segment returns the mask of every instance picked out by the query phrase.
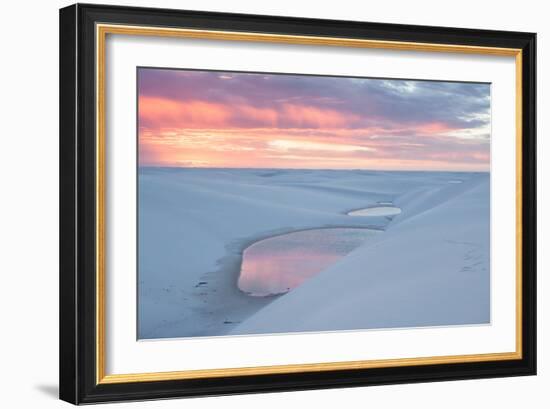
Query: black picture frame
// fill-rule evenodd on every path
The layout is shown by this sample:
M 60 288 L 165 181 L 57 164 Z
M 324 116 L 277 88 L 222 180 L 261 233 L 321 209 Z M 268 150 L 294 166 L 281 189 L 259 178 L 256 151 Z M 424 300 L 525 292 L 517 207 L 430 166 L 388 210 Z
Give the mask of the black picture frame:
M 206 12 L 78 4 L 60 9 L 60 317 L 60 399 L 76 404 L 198 396 L 315 389 L 526 375 L 536 375 L 536 45 L 536 34 L 532 33 L 433 27 Z M 96 78 L 95 66 L 96 50 L 96 23 L 102 23 L 307 36 L 508 48 L 520 49 L 522 53 L 522 215 L 522 344 L 521 359 L 459 363 L 255 375 L 103 384 L 97 382 L 98 360 L 96 348 L 97 299 L 96 274 Z

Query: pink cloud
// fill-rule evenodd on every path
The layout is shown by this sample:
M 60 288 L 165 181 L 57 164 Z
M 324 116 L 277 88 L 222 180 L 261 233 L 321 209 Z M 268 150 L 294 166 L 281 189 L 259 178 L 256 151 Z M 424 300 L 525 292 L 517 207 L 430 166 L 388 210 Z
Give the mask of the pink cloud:
M 284 119 L 284 121 L 295 127 L 310 128 L 338 128 L 349 127 L 361 119 L 359 116 L 352 114 L 345 114 L 335 110 L 318 108 L 312 106 L 293 104 L 283 104 L 281 115 Z
M 139 113 L 140 125 L 153 128 L 176 126 L 182 126 L 188 128 L 203 127 L 207 124 L 210 126 L 223 126 L 227 125 L 232 114 L 226 105 L 196 100 L 181 102 L 163 98 L 143 96 L 139 98 Z
M 360 116 L 349 113 L 344 113 L 331 109 L 321 108 L 300 104 L 283 104 L 275 108 L 256 107 L 245 103 L 226 104 L 209 102 L 198 100 L 185 100 L 181 101 L 165 98 L 140 96 L 139 101 L 139 113 L 140 125 L 149 129 L 184 128 L 254 128 L 261 127 L 284 128 L 327 129 L 349 127 L 361 120 Z
M 242 104 L 234 107 L 234 111 L 235 110 L 239 117 L 247 118 L 250 122 L 262 124 L 265 126 L 276 127 L 279 117 L 279 113 L 275 109 L 267 108 L 259 108 L 248 105 Z

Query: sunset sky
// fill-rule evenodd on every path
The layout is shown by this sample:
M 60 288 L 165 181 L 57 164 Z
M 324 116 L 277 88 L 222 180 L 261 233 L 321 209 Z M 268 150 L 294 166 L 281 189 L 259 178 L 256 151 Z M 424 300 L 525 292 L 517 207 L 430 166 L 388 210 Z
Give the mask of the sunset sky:
M 140 68 L 138 73 L 139 166 L 263 168 L 377 169 L 489 171 L 490 149 L 490 84 L 485 84 L 268 74 L 258 74 Z

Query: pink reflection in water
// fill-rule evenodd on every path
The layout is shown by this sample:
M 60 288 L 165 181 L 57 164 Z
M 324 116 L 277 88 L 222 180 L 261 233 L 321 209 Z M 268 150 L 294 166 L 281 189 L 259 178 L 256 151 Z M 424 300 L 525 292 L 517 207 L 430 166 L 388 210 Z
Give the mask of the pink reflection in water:
M 359 228 L 329 228 L 309 230 L 291 233 L 262 240 L 251 245 L 244 252 L 238 286 L 244 292 L 253 296 L 265 296 L 283 293 L 302 284 L 307 279 L 315 275 L 340 259 L 364 243 L 378 231 Z

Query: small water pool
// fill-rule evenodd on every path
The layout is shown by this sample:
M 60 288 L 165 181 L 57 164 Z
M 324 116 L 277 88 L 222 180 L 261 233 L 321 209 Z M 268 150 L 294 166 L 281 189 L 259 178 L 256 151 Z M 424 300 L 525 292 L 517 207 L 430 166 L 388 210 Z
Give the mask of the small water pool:
M 320 228 L 289 233 L 261 240 L 244 249 L 238 285 L 240 290 L 251 296 L 270 296 L 284 293 L 300 285 L 306 280 L 320 272 L 369 240 L 381 231 L 364 228 Z
M 401 209 L 399 207 L 391 206 L 383 205 L 385 206 L 368 207 L 368 208 L 354 210 L 347 213 L 347 215 L 352 216 L 392 216 L 397 215 L 401 213 Z

